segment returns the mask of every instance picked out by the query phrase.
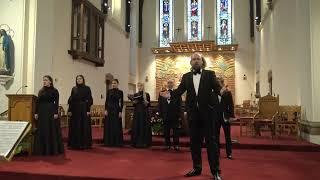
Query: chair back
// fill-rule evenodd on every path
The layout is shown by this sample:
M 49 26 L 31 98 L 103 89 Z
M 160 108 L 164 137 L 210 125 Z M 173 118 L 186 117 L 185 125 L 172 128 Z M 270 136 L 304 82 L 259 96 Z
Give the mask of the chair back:
M 250 100 L 243 100 L 243 104 L 242 105 L 244 109 L 245 107 L 245 109 L 250 107 Z
M 260 98 L 259 101 L 258 105 L 259 109 L 259 113 L 260 117 L 267 119 L 272 119 L 272 118 L 279 110 L 279 95 L 276 97 L 271 95 L 267 95 L 265 96 Z

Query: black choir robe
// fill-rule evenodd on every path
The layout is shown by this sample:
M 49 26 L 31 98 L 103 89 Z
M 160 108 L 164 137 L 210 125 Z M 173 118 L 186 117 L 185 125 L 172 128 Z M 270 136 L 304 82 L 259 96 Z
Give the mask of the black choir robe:
M 33 152 L 37 155 L 54 155 L 64 153 L 64 146 L 62 140 L 61 130 L 60 125 L 60 119 L 54 119 L 54 114 L 58 114 L 59 100 L 59 94 L 58 90 L 53 87 L 43 87 L 39 92 L 36 107 L 36 114 L 38 114 L 38 120 L 36 120 L 36 128 L 34 140 L 34 148 Z
M 104 125 L 104 145 L 109 146 L 122 146 L 123 144 L 123 137 L 122 122 L 122 118 L 119 118 L 119 113 L 122 112 L 123 106 L 123 91 L 122 91 L 118 89 L 112 89 L 107 91 L 106 99 L 105 104 L 105 109 L 107 110 L 108 114 L 105 118 Z
M 90 87 L 89 87 L 85 85 L 78 85 L 74 87 L 73 86 L 68 102 L 69 106 L 69 110 L 72 114 L 69 123 L 69 135 L 68 146 L 73 149 L 86 149 L 91 148 L 92 144 L 92 138 L 91 119 L 89 115 L 87 115 L 87 112 L 90 112 L 90 107 L 92 106 L 93 102 L 91 91 Z
M 218 112 L 217 131 L 217 142 L 220 148 L 220 130 L 222 125 L 222 129 L 223 127 L 225 137 L 226 145 L 226 150 L 227 156 L 232 155 L 232 150 L 231 131 L 231 125 L 229 119 L 235 117 L 234 112 L 234 106 L 232 94 L 230 91 L 226 90 L 221 96 L 221 98 L 220 102 L 218 106 Z
M 132 126 L 131 137 L 132 145 L 135 147 L 139 148 L 143 148 L 151 146 L 152 141 L 151 124 L 148 111 L 148 107 L 150 106 L 150 96 L 148 93 L 144 93 L 141 91 L 139 92 L 134 94 L 132 99 L 134 104 L 134 114 Z M 144 103 L 146 100 L 147 104 Z

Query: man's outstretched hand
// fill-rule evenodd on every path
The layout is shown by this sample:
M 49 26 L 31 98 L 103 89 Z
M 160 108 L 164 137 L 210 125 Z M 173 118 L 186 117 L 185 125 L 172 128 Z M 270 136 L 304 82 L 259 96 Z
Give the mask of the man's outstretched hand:
M 170 98 L 170 92 L 168 91 L 162 91 L 164 92 L 160 92 L 160 96 L 161 96 L 168 99 Z

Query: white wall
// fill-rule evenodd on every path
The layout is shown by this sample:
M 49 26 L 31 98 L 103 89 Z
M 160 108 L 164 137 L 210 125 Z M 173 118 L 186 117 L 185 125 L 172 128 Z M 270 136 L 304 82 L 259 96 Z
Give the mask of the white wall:
M 71 14 L 71 0 L 54 0 L 54 36 L 53 34 L 54 42 L 52 72 L 53 75 L 56 80 L 55 85 L 60 91 L 60 104 L 66 104 L 72 87 L 75 85 L 75 76 L 79 74 L 83 74 L 86 80 L 86 84 L 90 86 L 93 94 L 94 104 L 104 104 L 105 98 L 105 90 L 106 88 L 104 82 L 106 73 L 110 73 L 114 75 L 114 77 L 119 79 L 120 83 L 120 89 L 124 90 L 124 93 L 127 93 L 128 87 L 129 56 L 130 49 L 130 43 L 123 32 L 122 27 L 117 26 L 115 22 L 111 22 L 108 20 L 105 24 L 105 59 L 106 61 L 104 67 L 96 67 L 91 63 L 81 60 L 73 60 L 67 52 L 70 48 Z M 100 0 L 92 0 L 93 4 L 97 5 L 100 10 Z M 47 54 L 49 59 L 51 55 Z M 122 25 L 122 22 L 118 23 Z
M 216 5 L 215 0 L 203 0 L 203 24 L 204 22 L 203 29 L 203 39 L 206 40 L 211 40 L 215 39 L 216 34 L 215 33 L 216 29 L 215 25 L 216 19 L 215 20 L 216 14 Z M 208 15 L 208 12 L 212 12 L 212 15 Z M 208 28 L 209 26 L 212 27 L 210 30 Z
M 129 42 L 120 26 L 115 25 L 116 23 L 105 22 L 105 58 L 106 62 L 104 67 L 96 67 L 91 63 L 81 60 L 73 60 L 67 52 L 70 48 L 71 14 L 71 0 L 50 0 L 46 1 L 37 1 L 37 14 L 36 39 L 35 52 L 34 75 L 33 88 L 36 93 L 42 86 L 42 76 L 47 74 L 52 75 L 55 80 L 55 85 L 60 92 L 60 104 L 66 104 L 72 87 L 75 85 L 75 76 L 82 73 L 85 77 L 87 84 L 91 87 L 95 104 L 104 104 L 105 88 L 104 82 L 106 73 L 112 73 L 114 77 L 119 79 L 120 83 L 120 88 L 127 92 L 128 82 L 128 77 L 127 73 L 122 73 L 129 71 Z M 100 0 L 92 0 L 92 2 L 100 8 Z M 122 22 L 117 23 L 122 25 Z
M 112 73 L 114 77 L 119 79 L 121 88 L 126 94 L 128 90 L 128 80 L 130 44 L 129 40 L 124 32 L 124 11 L 123 7 L 124 2 L 120 2 L 122 8 L 109 15 L 109 18 L 105 24 L 105 58 L 106 62 L 104 67 L 96 67 L 92 64 L 82 60 L 73 60 L 67 52 L 70 48 L 71 12 L 71 0 L 57 0 L 35 1 L 22 1 L 2 1 L 0 9 L 0 22 L 7 24 L 15 31 L 15 35 L 13 39 L 15 46 L 15 80 L 4 87 L 0 86 L 0 113 L 7 109 L 7 99 L 4 94 L 15 93 L 17 89 L 26 83 L 30 87 L 22 92 L 37 93 L 42 86 L 42 76 L 47 74 L 52 75 L 55 80 L 55 85 L 60 92 L 60 104 L 66 104 L 72 87 L 75 85 L 75 76 L 82 73 L 86 79 L 86 83 L 91 87 L 95 104 L 104 104 L 105 88 L 105 73 Z M 100 9 L 101 0 L 92 0 L 90 1 Z
M 124 33 L 123 32 L 119 32 L 118 28 L 116 28 L 107 23 L 107 25 L 105 33 L 106 37 L 105 42 L 105 50 L 106 60 L 105 69 L 101 71 L 104 73 L 109 72 L 114 75 L 115 78 L 119 79 L 120 84 L 119 88 L 123 90 L 125 95 L 125 97 L 128 92 L 129 75 L 130 53 L 130 39 L 126 38 Z
M 308 72 L 309 67 L 307 60 L 309 52 L 308 23 L 308 7 L 297 0 L 294 4 L 292 0 L 279 0 L 276 4 L 270 16 L 266 20 L 260 33 L 257 33 L 259 41 L 257 41 L 257 46 L 259 65 L 259 77 L 261 86 L 260 91 L 262 96 L 266 95 L 269 91 L 268 78 L 268 71 L 272 69 L 273 79 L 273 92 L 280 95 L 280 104 L 292 105 L 301 103 L 301 94 L 303 90 L 301 84 L 302 81 L 309 82 L 308 74 L 306 73 L 302 76 L 301 72 L 302 68 Z M 301 76 L 304 80 L 300 80 Z
M 0 24 L 6 24 L 10 26 L 10 28 L 14 30 L 14 37 L 12 38 L 15 48 L 15 67 L 14 80 L 10 82 L 5 86 L 0 85 L 0 113 L 1 113 L 8 109 L 8 100 L 5 94 L 14 94 L 22 86 L 23 64 L 23 52 L 24 36 L 24 32 L 25 0 L 20 0 L 18 1 L 1 1 L 0 12 Z
M 249 1 L 234 1 L 234 7 L 235 11 L 234 17 L 235 25 L 234 36 L 239 44 L 239 49 L 236 55 L 236 95 L 235 94 L 236 103 L 239 104 L 246 99 L 250 99 L 250 95 L 254 90 L 255 65 L 253 55 L 253 45 L 250 40 L 249 21 Z M 155 64 L 155 58 L 150 49 L 158 46 L 158 27 L 157 22 L 158 14 L 158 0 L 153 1 L 144 1 L 143 18 L 143 42 L 140 51 L 141 56 L 139 64 L 139 80 L 145 83 L 145 87 L 146 91 L 150 93 L 152 101 L 158 97 L 155 93 L 155 73 L 156 69 Z M 208 0 L 203 0 L 205 13 L 203 18 L 204 20 L 204 34 L 206 40 L 207 38 L 207 26 L 210 25 L 214 27 L 215 18 L 215 3 Z M 186 10 L 183 5 L 185 4 L 183 0 L 176 0 L 174 4 L 179 5 L 174 8 L 175 19 L 174 24 L 175 28 L 179 27 L 183 29 L 185 21 L 184 15 Z M 212 28 L 210 34 L 210 39 L 215 38 L 214 28 Z M 248 79 L 245 81 L 241 79 L 245 73 Z M 184 37 L 179 36 L 178 40 L 182 41 L 187 39 Z M 148 76 L 149 81 L 145 82 L 145 76 Z
M 250 39 L 250 16 L 249 18 L 250 6 L 249 1 L 240 1 L 234 0 L 234 31 L 234 37 L 236 41 L 239 45 L 238 50 L 236 53 L 235 70 L 235 82 L 236 86 L 235 90 L 235 98 L 236 104 L 242 104 L 243 100 L 251 100 L 254 96 L 255 92 L 255 85 L 254 81 L 255 75 L 255 66 L 254 55 L 253 51 L 254 46 Z M 246 74 L 247 80 L 242 79 Z
M 186 0 L 173 0 L 174 10 L 173 8 L 173 13 L 174 21 L 173 28 L 176 29 L 178 28 L 181 29 L 179 32 L 175 30 L 173 36 L 173 41 L 179 41 L 179 42 L 188 40 L 187 39 L 186 33 L 185 18 L 186 10 L 185 6 Z M 157 19 L 159 19 L 159 16 L 157 16 Z M 154 15 L 158 15 L 157 13 Z M 159 28 L 158 24 L 157 27 Z M 153 14 L 155 13 L 154 11 Z M 147 7 L 146 5 L 145 7 Z M 160 30 L 156 30 L 158 31 Z M 158 33 L 160 32 L 156 32 Z
M 145 87 L 146 92 L 150 93 L 151 99 L 151 100 L 155 100 L 157 96 L 155 94 L 155 86 L 156 88 L 155 76 L 156 68 L 154 59 L 155 57 L 151 52 L 150 48 L 159 46 L 158 45 L 158 39 L 156 35 L 158 30 L 157 27 L 157 11 L 158 1 L 144 1 L 143 14 L 143 19 L 142 30 L 143 34 L 142 39 L 142 44 L 140 49 L 139 72 L 139 81 L 145 83 Z M 145 81 L 145 79 L 147 75 L 149 80 L 150 81 L 146 82 Z
M 319 110 L 320 104 L 320 99 L 319 95 L 320 87 L 319 79 L 320 75 L 320 54 L 319 52 L 320 44 L 318 40 L 320 37 L 320 21 L 319 23 L 320 14 L 319 10 L 320 6 L 320 1 L 316 0 L 307 0 L 303 1 L 299 0 L 278 0 L 270 16 L 266 20 L 260 33 L 257 33 L 258 37 L 256 43 L 257 55 L 257 61 L 259 62 L 261 89 L 261 94 L 264 95 L 268 92 L 267 73 L 269 70 L 273 70 L 273 88 L 275 93 L 280 95 L 280 104 L 293 105 L 301 105 L 302 109 L 302 120 L 311 122 L 316 124 L 320 122 L 320 114 Z M 320 136 L 312 135 L 302 133 L 303 137 L 314 143 L 320 143 Z

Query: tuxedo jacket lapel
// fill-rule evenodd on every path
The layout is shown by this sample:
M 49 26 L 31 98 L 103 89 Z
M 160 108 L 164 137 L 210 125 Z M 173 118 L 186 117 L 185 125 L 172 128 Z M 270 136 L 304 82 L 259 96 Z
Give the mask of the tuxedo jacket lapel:
M 202 71 L 199 84 L 198 94 L 199 96 L 199 92 L 200 93 L 202 88 L 203 88 L 205 81 L 204 83 L 205 76 L 204 78 L 205 74 L 205 70 L 202 70 Z
M 189 80 L 192 92 L 192 93 L 196 94 L 196 92 L 194 86 L 193 77 L 193 73 L 189 73 Z

